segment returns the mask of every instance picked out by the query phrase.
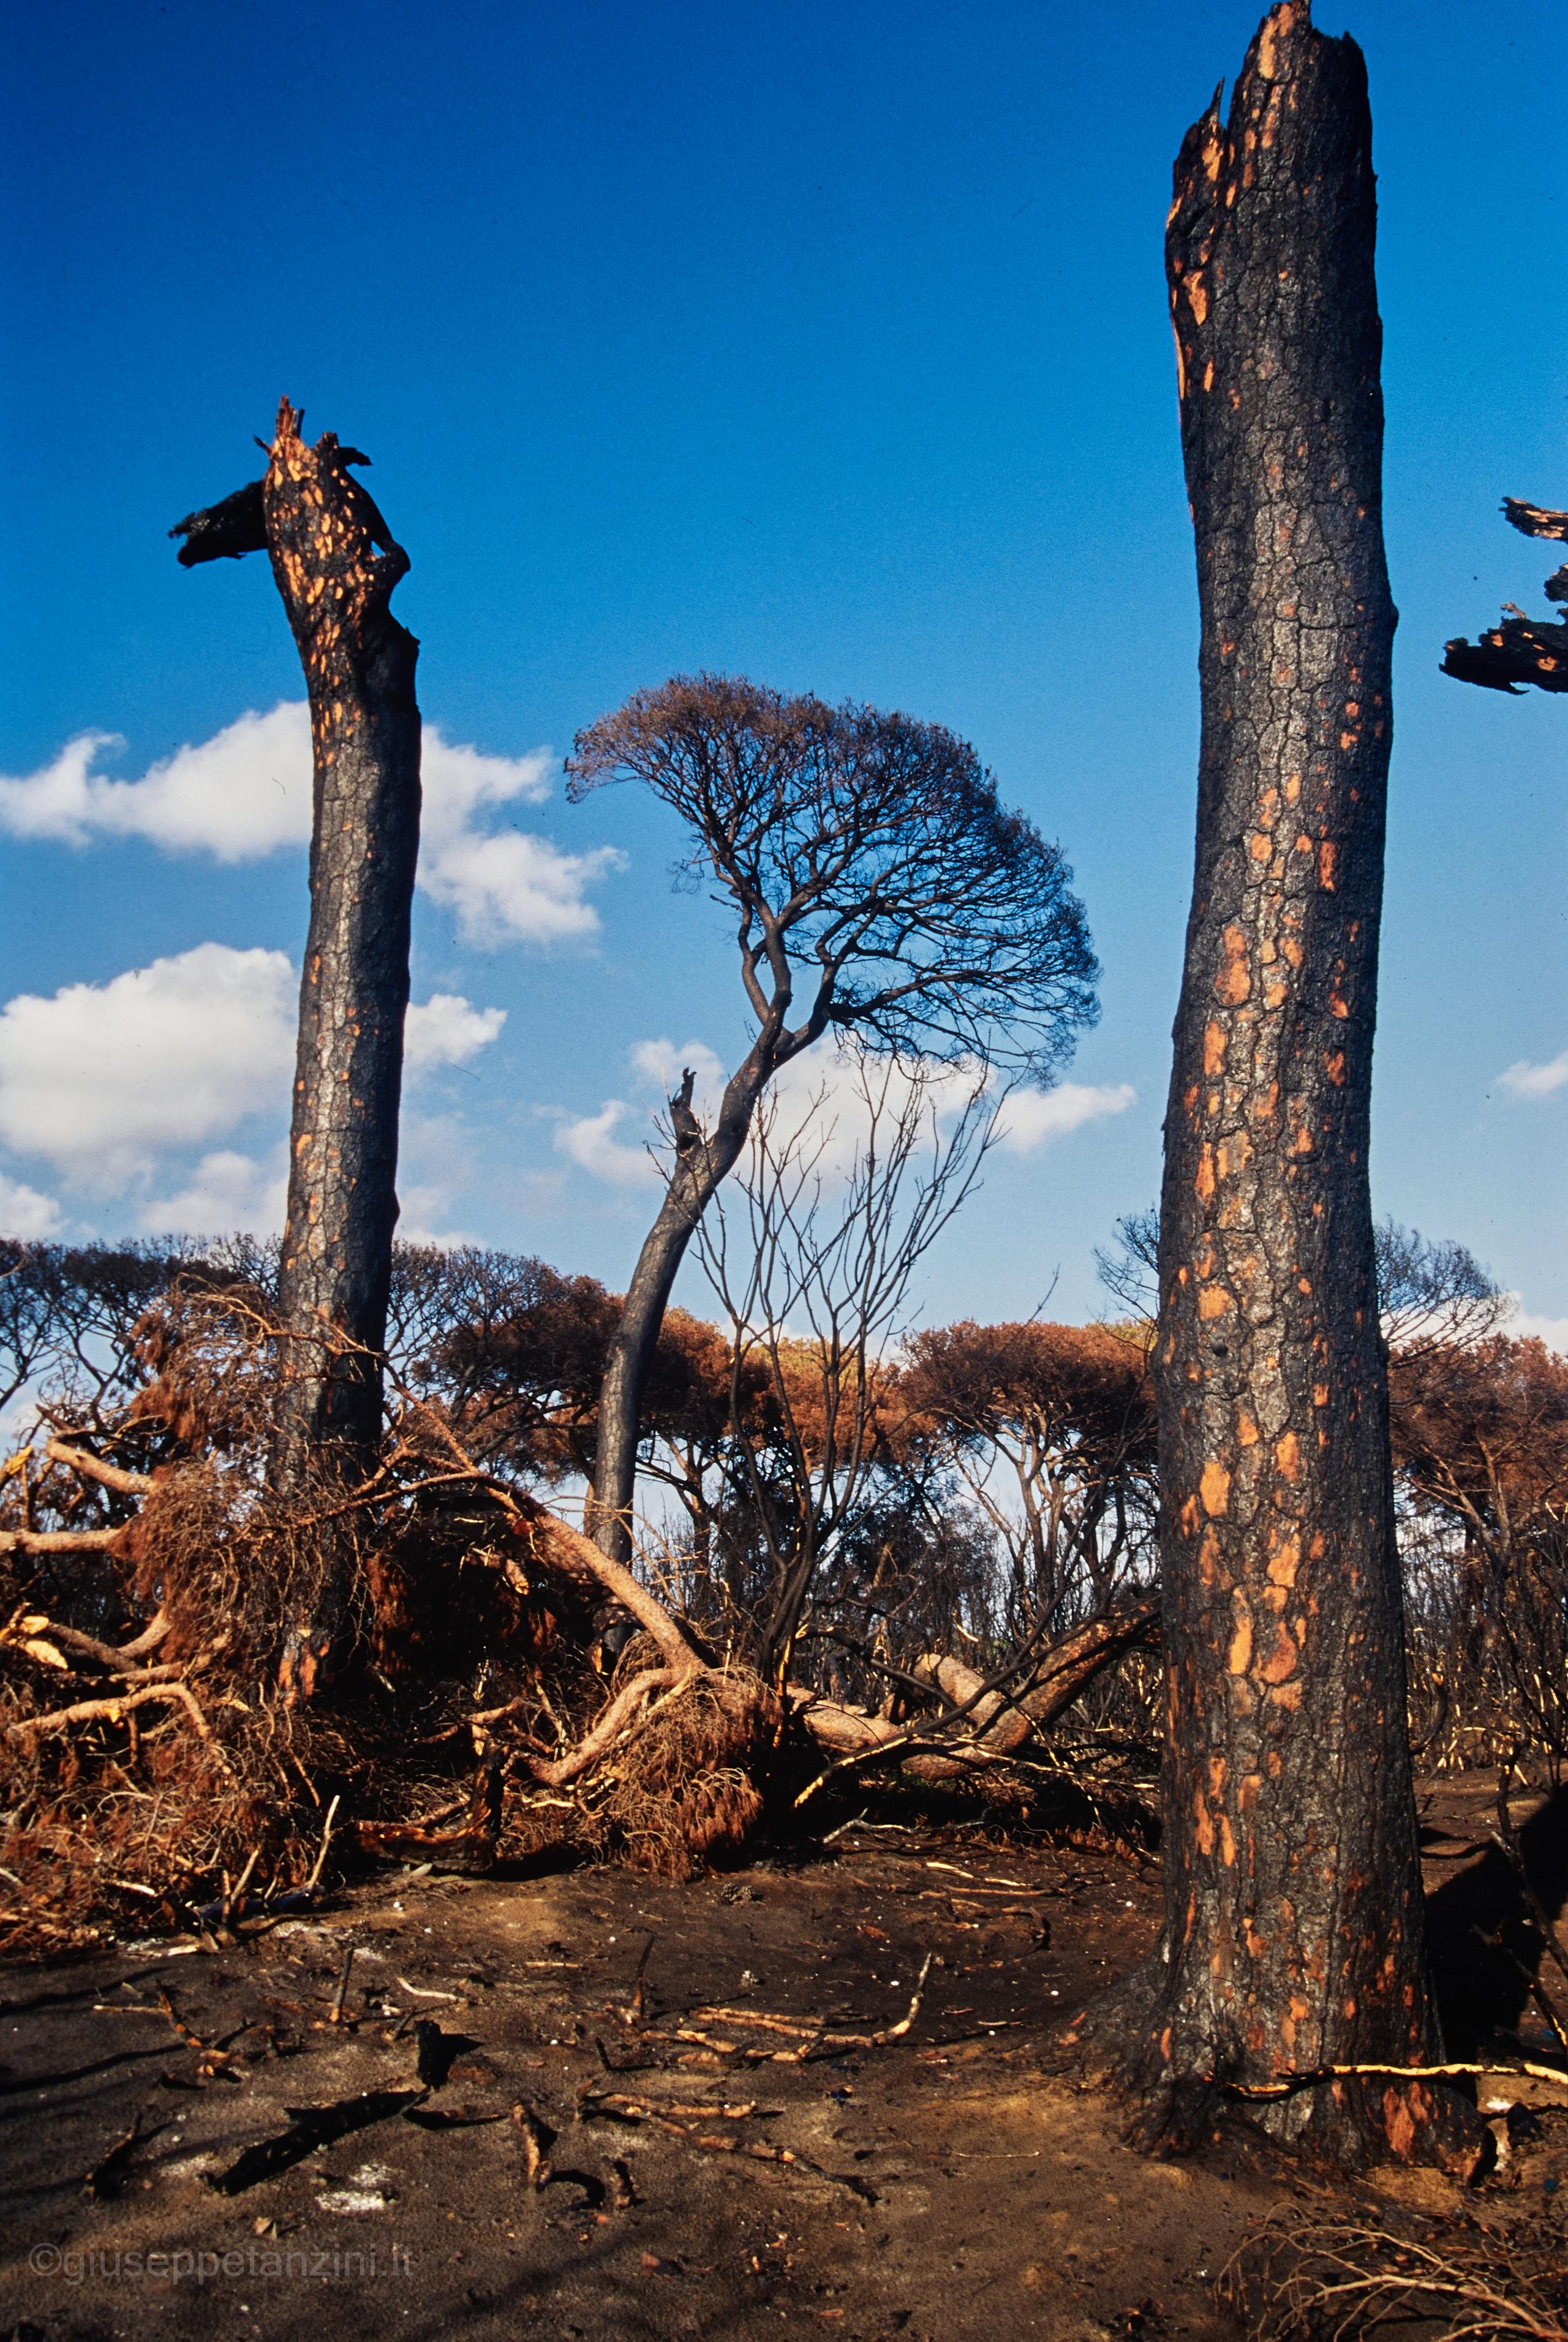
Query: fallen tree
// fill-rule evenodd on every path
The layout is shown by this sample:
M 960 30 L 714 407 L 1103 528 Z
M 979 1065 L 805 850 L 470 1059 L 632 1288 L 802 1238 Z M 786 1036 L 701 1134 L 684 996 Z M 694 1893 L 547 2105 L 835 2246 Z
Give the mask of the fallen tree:
M 48 1436 L 14 1461 L 5 1496 L 13 1515 L 95 1515 L 91 1528 L 5 1532 L 14 1596 L 0 1626 L 0 1759 L 7 1813 L 0 1865 L 19 1894 L 0 1919 L 17 1946 L 93 1941 L 118 1910 L 190 1927 L 255 1922 L 320 1877 L 327 1847 L 474 1869 L 564 1840 L 676 1877 L 739 1851 L 772 1805 L 785 1810 L 804 1782 L 902 1763 L 916 1787 L 957 1783 L 1017 1758 L 1118 1656 L 1148 1637 L 1155 1612 L 1147 1597 L 1001 1662 L 988 1676 L 934 1650 L 904 1686 L 914 1720 L 900 1727 L 793 1684 L 782 1695 L 733 1651 L 721 1654 L 646 1583 L 531 1493 L 474 1458 L 440 1410 L 404 1389 L 373 1469 L 356 1484 L 318 1482 L 307 1505 L 281 1501 L 264 1478 L 276 1329 L 251 1295 L 175 1294 L 145 1339 L 155 1370 L 112 1439 Z M 325 1523 L 350 1533 L 372 1599 L 364 1682 L 304 1706 L 289 1701 L 274 1665 Z M 594 1636 L 608 1606 L 627 1615 L 634 1633 L 612 1672 L 603 1673 Z M 164 1452 L 150 1470 L 120 1459 L 138 1446 Z M 452 1686 L 430 1715 L 426 1666 Z

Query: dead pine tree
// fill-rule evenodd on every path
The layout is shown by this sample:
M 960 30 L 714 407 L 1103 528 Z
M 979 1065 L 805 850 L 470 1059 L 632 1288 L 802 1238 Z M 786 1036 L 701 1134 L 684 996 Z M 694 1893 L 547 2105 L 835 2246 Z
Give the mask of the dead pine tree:
M 1395 616 L 1387 581 L 1381 518 L 1381 331 L 1373 279 L 1375 205 L 1365 66 L 1354 41 L 1319 35 L 1305 6 L 1284 2 L 1266 15 L 1249 49 L 1225 118 L 1215 105 L 1187 134 L 1177 162 L 1166 242 L 1184 458 L 1200 586 L 1202 731 L 1195 869 L 1166 1125 L 1156 1363 L 1167 1698 L 1164 1942 L 1106 2019 L 1147 2138 L 1179 2147 L 1206 2137 L 1223 2094 L 1338 2067 L 1430 2065 L 1440 2048 L 1426 1975 L 1367 1156 Z M 1419 2158 L 1463 2117 L 1439 2086 L 1388 2072 L 1293 2088 L 1259 2115 L 1275 2133 L 1352 2166 L 1383 2151 Z
M 381 1431 L 382 1375 L 393 1236 L 404 1021 L 409 992 L 410 922 L 419 835 L 421 721 L 414 687 L 418 643 L 389 612 L 390 595 L 411 565 L 351 467 L 370 460 L 327 433 L 312 447 L 301 436 L 301 415 L 284 399 L 265 477 L 176 525 L 183 565 L 266 550 L 305 671 L 310 704 L 314 774 L 309 927 L 302 980 L 279 1312 L 285 1362 L 274 1474 L 280 1494 L 298 1496 L 321 1475 L 351 1478 L 371 1468 Z M 318 1670 L 343 1637 L 352 1593 L 353 1546 L 347 1533 L 326 1534 L 316 1592 L 292 1628 L 285 1667 L 290 1693 L 308 1696 Z
M 941 726 L 852 704 L 834 707 L 808 694 L 791 697 L 738 676 L 698 674 L 640 693 L 578 735 L 566 767 L 573 798 L 615 781 L 640 780 L 685 823 L 687 845 L 676 872 L 734 916 L 742 986 L 755 1032 L 706 1130 L 693 1107 L 693 1075 L 669 1102 L 674 1151 L 663 1204 L 641 1249 L 609 1351 L 598 1414 L 595 1468 L 586 1525 L 604 1554 L 622 1565 L 629 1559 L 643 1392 L 675 1276 L 704 1213 L 741 1155 L 761 1101 L 785 1066 L 831 1034 L 874 1054 L 935 1064 L 1004 1066 L 1046 1082 L 1097 1013 L 1094 986 L 1098 969 L 1065 859 L 1020 815 L 1006 809 L 972 746 Z

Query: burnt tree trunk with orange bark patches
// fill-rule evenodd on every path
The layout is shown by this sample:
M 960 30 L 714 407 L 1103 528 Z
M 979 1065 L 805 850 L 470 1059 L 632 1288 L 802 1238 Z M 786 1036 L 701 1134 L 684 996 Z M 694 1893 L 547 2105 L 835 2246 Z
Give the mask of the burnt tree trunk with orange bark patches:
M 378 1446 L 391 1249 L 397 1212 L 395 1178 L 412 903 L 419 832 L 421 722 L 414 687 L 418 643 L 389 613 L 389 597 L 410 564 L 349 465 L 368 461 L 327 433 L 312 447 L 302 439 L 299 415 L 283 400 L 265 478 L 178 525 L 184 564 L 265 548 L 305 670 L 311 713 L 314 776 L 310 921 L 302 981 L 279 1314 L 292 1352 L 278 1428 L 275 1476 L 284 1491 L 297 1491 L 322 1468 L 351 1476 L 369 1468 Z M 310 1616 L 297 1621 L 287 1664 L 292 1686 L 305 1693 L 343 1631 L 351 1591 L 352 1546 L 345 1534 L 330 1555 Z
M 1373 277 L 1375 209 L 1364 65 L 1354 42 L 1319 35 L 1305 7 L 1283 5 L 1259 27 L 1223 122 L 1217 103 L 1182 145 L 1167 236 L 1183 450 L 1200 573 L 1203 716 L 1195 875 L 1166 1125 L 1157 1369 L 1168 1725 L 1165 1942 L 1115 2016 L 1125 2073 L 1145 2102 L 1148 2134 L 1177 2142 L 1204 2135 L 1223 2083 L 1256 2083 L 1341 2062 L 1422 2063 L 1437 2047 L 1425 1969 L 1367 1156 L 1394 626 L 1381 525 L 1381 334 Z M 1381 2148 L 1413 2156 L 1451 2120 L 1424 2085 L 1388 2080 L 1305 2088 L 1267 2113 L 1270 2127 L 1353 2164 Z

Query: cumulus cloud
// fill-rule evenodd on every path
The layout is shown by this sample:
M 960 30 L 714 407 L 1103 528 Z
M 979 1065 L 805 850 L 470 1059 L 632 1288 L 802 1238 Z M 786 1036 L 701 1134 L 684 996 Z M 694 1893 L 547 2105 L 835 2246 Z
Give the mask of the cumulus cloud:
M 205 851 L 225 864 L 250 860 L 308 840 L 311 827 L 311 752 L 307 708 L 301 703 L 282 703 L 267 714 L 247 713 L 204 743 L 185 746 L 135 781 L 115 780 L 94 769 L 101 756 L 124 746 L 116 735 L 90 731 L 70 741 L 52 765 L 23 778 L 0 777 L 0 824 L 15 836 L 85 846 L 95 837 L 139 837 L 175 851 Z
M 285 953 L 205 944 L 97 985 L 78 982 L 47 996 L 19 995 L 0 1010 L 0 1137 L 18 1151 L 50 1158 L 66 1176 L 93 1185 L 115 1185 L 150 1170 L 154 1156 L 215 1136 L 287 1091 L 294 1050 L 295 976 Z
M 139 1212 L 140 1226 L 146 1233 L 204 1236 L 236 1231 L 261 1236 L 277 1233 L 283 1226 L 286 1205 L 287 1148 L 280 1148 L 260 1160 L 237 1151 L 223 1150 L 204 1155 L 186 1186 L 174 1193 L 147 1202 Z
M 26 1242 L 45 1241 L 60 1234 L 65 1217 L 55 1200 L 28 1186 L 0 1173 L 0 1236 Z
M 716 1112 L 726 1079 L 725 1070 L 715 1052 L 701 1040 L 689 1040 L 678 1048 L 666 1036 L 634 1043 L 626 1059 L 638 1090 L 651 1104 L 636 1107 L 619 1098 L 605 1099 L 598 1114 L 561 1120 L 553 1137 L 555 1148 L 590 1176 L 616 1188 L 634 1189 L 657 1182 L 658 1164 L 648 1149 L 657 1139 L 655 1122 L 668 1096 L 679 1087 L 686 1066 L 694 1071 L 694 1106 L 700 1118 L 707 1120 Z M 644 1135 L 644 1144 L 632 1145 L 615 1135 L 623 1125 Z
M 51 764 L 25 777 L 0 776 L 0 828 L 19 838 L 85 846 L 100 837 L 139 837 L 171 851 L 208 853 L 223 863 L 242 863 L 308 842 L 311 826 L 311 755 L 308 714 L 305 702 L 284 702 L 266 714 L 247 713 L 205 742 L 182 747 L 135 780 L 119 781 L 96 769 L 105 756 L 123 745 L 115 735 L 90 731 L 72 739 Z M 424 813 L 419 883 L 432 899 L 454 911 L 463 941 L 485 947 L 514 941 L 544 944 L 582 938 L 597 932 L 598 919 L 585 891 L 624 859 L 612 847 L 568 855 L 537 835 L 493 826 L 498 815 L 549 797 L 553 760 L 544 750 L 511 759 L 448 742 L 435 725 L 424 729 L 422 763 Z
M 862 1056 L 852 1046 L 805 1051 L 784 1067 L 767 1092 L 771 1143 L 776 1153 L 809 1127 L 812 1172 L 831 1186 L 848 1179 L 870 1136 L 874 1111 L 883 1117 L 901 1115 L 918 1091 L 921 1108 L 945 1127 L 986 1082 L 984 1068 L 974 1063 L 914 1069 Z M 657 1166 L 648 1154 L 665 1098 L 676 1089 L 685 1067 L 694 1071 L 694 1105 L 699 1117 L 710 1125 L 720 1102 L 727 1070 L 714 1049 L 694 1038 L 678 1046 L 661 1037 L 637 1042 L 628 1053 L 629 1068 L 648 1106 L 634 1106 L 619 1097 L 605 1100 L 597 1114 L 561 1120 L 553 1140 L 556 1149 L 591 1176 L 619 1189 L 639 1188 L 656 1179 Z M 1135 1095 L 1129 1086 L 1100 1091 L 1067 1085 L 1067 1103 L 1056 1105 L 1063 1093 L 1020 1092 L 1003 1108 L 1000 1142 L 1021 1153 L 1101 1115 L 1121 1111 Z M 622 1133 L 644 1135 L 644 1146 L 632 1146 Z
M 411 1003 L 407 1012 L 404 1043 L 404 1070 L 411 1076 L 443 1066 L 464 1065 L 497 1038 L 506 1020 L 506 1011 L 497 1007 L 476 1009 L 461 995 L 436 993 L 424 1004 Z
M 701 1041 L 690 1039 L 678 1049 L 666 1037 L 636 1043 L 629 1053 L 629 1064 L 641 1086 L 665 1099 L 677 1090 L 688 1067 L 695 1074 L 693 1104 L 700 1116 L 716 1112 L 728 1075 L 716 1053 Z
M 805 1051 L 784 1067 L 771 1087 L 773 1140 L 776 1148 L 813 1123 L 813 1160 L 816 1173 L 831 1182 L 848 1177 L 870 1132 L 873 1096 L 882 1113 L 902 1113 L 918 1083 L 924 1106 L 944 1125 L 958 1115 L 985 1076 L 977 1063 L 924 1067 L 918 1074 L 899 1066 L 863 1058 L 853 1046 Z M 1028 1155 L 1097 1119 L 1124 1113 L 1136 1097 L 1133 1086 L 1064 1083 L 1048 1091 L 1027 1088 L 1013 1091 L 1000 1105 L 996 1143 L 1011 1154 Z M 644 1147 L 629 1146 L 618 1132 L 639 1127 L 638 1112 L 621 1098 L 606 1099 L 597 1114 L 562 1121 L 554 1135 L 554 1146 L 591 1176 L 623 1189 L 642 1186 L 655 1174 Z M 662 1099 L 674 1090 L 686 1066 L 697 1074 L 693 1101 L 700 1116 L 710 1121 L 722 1096 L 726 1068 L 710 1046 L 694 1038 L 677 1048 L 666 1036 L 635 1043 L 627 1060 L 639 1088 Z M 641 1126 L 653 1140 L 652 1115 Z
M 295 1049 L 297 976 L 285 953 L 207 943 L 99 984 L 75 983 L 48 997 L 21 994 L 0 1009 L 0 1139 L 23 1154 L 45 1156 L 68 1180 L 103 1191 L 151 1178 L 158 1160 L 230 1134 L 252 1114 L 287 1115 Z M 145 1206 L 149 1224 L 170 1228 L 275 1226 L 281 1219 L 274 1171 L 257 1172 L 245 1155 L 226 1151 L 205 1156 L 187 1189 Z M 506 1016 L 500 1008 L 476 1008 L 460 994 L 441 993 L 409 1006 L 406 1047 L 410 1077 L 470 1060 L 498 1036 Z M 40 1231 L 54 1206 L 29 1188 L 0 1189 L 0 1201 L 14 1217 L 31 1214 Z
M 614 847 L 568 855 L 535 834 L 486 826 L 496 813 L 520 804 L 539 804 L 550 796 L 552 759 L 544 750 L 514 759 L 485 756 L 471 747 L 449 745 L 434 726 L 425 732 L 423 767 L 424 797 L 419 883 L 431 898 L 455 912 L 460 938 L 471 946 L 490 947 L 514 941 L 545 944 L 583 938 L 598 931 L 598 914 L 584 898 L 585 889 L 624 860 Z
M 609 1099 L 597 1114 L 561 1122 L 554 1135 L 554 1146 L 593 1177 L 622 1189 L 644 1186 L 658 1180 L 657 1165 L 644 1146 L 628 1146 L 614 1136 L 615 1129 L 633 1110 L 621 1099 Z
M 579 854 L 564 854 L 544 838 L 519 831 L 485 836 L 464 830 L 446 837 L 430 836 L 421 854 L 420 884 L 431 899 L 455 912 L 459 940 L 472 948 L 494 948 L 512 941 L 548 944 L 583 939 L 598 932 L 598 913 L 584 898 L 585 889 L 624 863 L 618 848 L 604 847 Z
M 1007 1152 L 1027 1155 L 1098 1119 L 1121 1114 L 1134 1102 L 1135 1089 L 1129 1084 L 1094 1086 L 1065 1082 L 1048 1091 L 1023 1088 L 1011 1093 L 1002 1109 L 997 1141 Z
M 1553 1317 L 1528 1312 L 1523 1306 L 1521 1295 L 1514 1293 L 1507 1296 L 1513 1306 L 1505 1329 L 1511 1336 L 1521 1339 L 1533 1337 L 1540 1340 L 1550 1349 L 1568 1356 L 1568 1316 Z
M 1521 1097 L 1536 1098 L 1550 1095 L 1568 1084 L 1568 1049 L 1553 1059 L 1540 1064 L 1519 1061 L 1498 1076 L 1502 1085 Z

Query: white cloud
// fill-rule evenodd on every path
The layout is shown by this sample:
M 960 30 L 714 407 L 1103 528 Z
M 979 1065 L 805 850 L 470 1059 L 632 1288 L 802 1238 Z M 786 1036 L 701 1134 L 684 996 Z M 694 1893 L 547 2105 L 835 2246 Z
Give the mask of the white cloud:
M 893 1062 L 862 1057 L 853 1046 L 825 1046 L 791 1059 L 771 1084 L 767 1096 L 771 1145 L 776 1156 L 809 1126 L 812 1173 L 832 1187 L 849 1178 L 870 1135 L 873 1098 L 880 1114 L 899 1115 L 918 1085 L 924 1107 L 946 1125 L 959 1114 L 984 1074 L 977 1066 L 928 1066 L 916 1075 Z M 694 1107 L 709 1127 L 722 1098 L 727 1070 L 713 1048 L 693 1038 L 677 1047 L 666 1036 L 637 1042 L 628 1053 L 628 1064 L 641 1091 L 659 1102 L 651 1111 L 612 1097 L 595 1115 L 561 1120 L 554 1137 L 554 1147 L 595 1178 L 624 1190 L 644 1186 L 656 1180 L 658 1166 L 646 1148 L 658 1146 L 658 1126 L 667 1119 L 664 1103 L 677 1088 L 685 1066 L 694 1070 Z M 645 1145 L 634 1146 L 616 1135 L 623 1125 L 645 1135 Z
M 274 1150 L 265 1162 L 235 1151 L 217 1151 L 204 1156 L 185 1189 L 145 1204 L 138 1215 L 144 1232 L 206 1236 L 237 1232 L 264 1236 L 282 1230 L 286 1205 L 287 1147 Z
M 678 1049 L 664 1037 L 636 1043 L 629 1053 L 629 1066 L 643 1087 L 655 1090 L 665 1100 L 677 1090 L 688 1067 L 696 1075 L 693 1104 L 700 1117 L 716 1113 L 728 1076 L 717 1055 L 703 1042 L 691 1039 Z
M 0 1235 L 25 1242 L 45 1241 L 59 1235 L 65 1220 L 60 1207 L 53 1199 L 0 1172 Z
M 582 939 L 599 931 L 598 913 L 584 898 L 585 889 L 624 862 L 617 848 L 604 847 L 576 855 L 563 853 L 544 838 L 519 831 L 490 836 L 464 830 L 444 838 L 428 836 L 421 853 L 420 884 L 431 899 L 455 912 L 460 942 L 473 948 L 494 948 L 513 941 L 548 944 Z
M 267 714 L 247 713 L 205 742 L 182 747 L 134 781 L 116 781 L 95 768 L 104 754 L 122 745 L 115 735 L 89 731 L 70 741 L 52 764 L 27 776 L 0 776 L 0 828 L 19 838 L 85 846 L 95 838 L 138 836 L 171 851 L 206 853 L 233 865 L 308 842 L 311 826 L 311 747 L 306 703 L 281 702 Z M 538 835 L 489 826 L 502 809 L 542 803 L 550 796 L 553 760 L 545 750 L 510 759 L 447 742 L 438 726 L 424 726 L 422 757 L 424 804 L 419 883 L 431 898 L 455 912 L 463 941 L 486 947 L 514 941 L 545 944 L 583 938 L 598 931 L 598 918 L 584 892 L 624 859 L 614 847 L 566 854 Z
M 495 1007 L 476 1009 L 461 995 L 436 993 L 425 1004 L 410 1004 L 407 1013 L 404 1045 L 404 1066 L 410 1078 L 442 1066 L 464 1065 L 498 1036 L 505 1022 L 507 1011 Z
M 296 978 L 285 953 L 205 944 L 97 985 L 75 983 L 48 996 L 19 995 L 0 1010 L 0 1137 L 20 1151 L 49 1157 L 68 1177 L 104 1186 L 149 1172 L 154 1156 L 217 1136 L 286 1093 L 293 1061 Z
M 1024 1156 L 1095 1120 L 1121 1114 L 1134 1102 L 1135 1091 L 1130 1084 L 1094 1086 L 1067 1082 L 1047 1091 L 1024 1087 L 1012 1093 L 1003 1107 L 998 1136 L 999 1144 L 1009 1152 Z
M 575 939 L 598 932 L 597 913 L 584 899 L 584 889 L 624 861 L 616 848 L 603 848 L 578 855 L 563 853 L 543 836 L 516 830 L 494 831 L 484 825 L 501 808 L 544 802 L 551 793 L 552 757 L 542 749 L 516 760 L 485 756 L 472 747 L 449 745 L 434 726 L 424 734 L 423 776 L 424 796 L 419 882 L 430 897 L 455 912 L 462 941 L 485 948 L 512 941 L 547 943 Z
M 55 763 L 23 779 L 0 776 L 0 825 L 15 836 L 85 846 L 94 836 L 138 836 L 175 851 L 206 851 L 225 864 L 259 858 L 286 846 L 308 842 L 311 826 L 311 756 L 308 714 L 305 702 L 285 702 L 265 715 L 249 712 L 204 743 L 183 746 L 135 781 L 115 781 L 93 769 L 102 752 L 123 746 L 115 735 L 88 732 L 69 742 Z
M 1553 1350 L 1568 1356 L 1568 1317 L 1551 1317 L 1533 1314 L 1523 1309 L 1521 1295 L 1514 1293 L 1507 1296 L 1513 1306 L 1505 1330 L 1514 1339 L 1537 1338 Z
M 621 1188 L 639 1187 L 658 1180 L 657 1165 L 644 1147 L 625 1146 L 613 1136 L 617 1126 L 632 1109 L 619 1099 L 607 1100 L 598 1114 L 560 1123 L 554 1135 L 554 1147 L 592 1176 Z
M 653 1113 L 617 1098 L 606 1099 L 598 1114 L 561 1120 L 554 1135 L 554 1147 L 594 1178 L 624 1190 L 643 1187 L 658 1181 L 658 1164 L 647 1149 L 657 1143 L 655 1115 L 663 1112 L 665 1101 L 678 1087 L 688 1066 L 697 1075 L 693 1102 L 699 1117 L 708 1121 L 716 1111 L 727 1076 L 717 1055 L 703 1042 L 690 1039 L 678 1049 L 666 1036 L 635 1043 L 628 1054 L 628 1065 L 641 1092 L 657 1096 L 658 1106 Z M 630 1146 L 614 1135 L 626 1117 L 645 1134 L 644 1145 Z
M 1519 1096 L 1533 1098 L 1548 1096 L 1568 1083 L 1568 1049 L 1554 1058 L 1538 1065 L 1520 1060 L 1499 1076 L 1500 1083 Z

